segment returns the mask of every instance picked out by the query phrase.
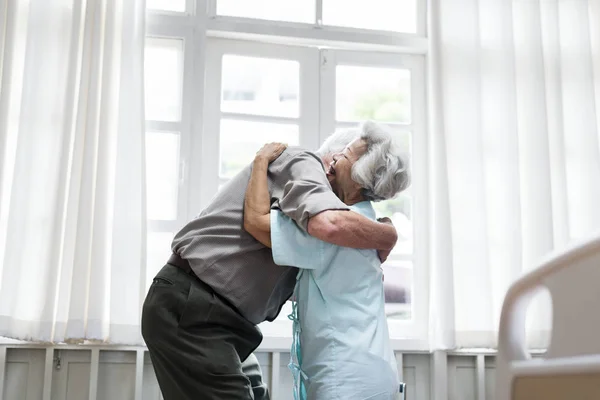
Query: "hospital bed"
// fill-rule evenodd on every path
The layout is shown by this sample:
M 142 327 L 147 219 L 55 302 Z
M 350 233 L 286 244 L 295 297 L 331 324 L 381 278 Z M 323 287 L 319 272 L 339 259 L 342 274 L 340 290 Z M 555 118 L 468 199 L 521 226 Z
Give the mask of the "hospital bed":
M 498 355 L 496 365 L 496 400 L 600 400 L 600 235 L 571 247 L 565 251 L 551 256 L 537 268 L 520 279 L 509 288 L 503 304 L 499 330 Z M 546 287 L 552 299 L 553 314 L 550 344 L 543 357 L 532 358 L 526 349 L 525 334 L 525 324 L 527 308 L 531 299 L 539 289 Z

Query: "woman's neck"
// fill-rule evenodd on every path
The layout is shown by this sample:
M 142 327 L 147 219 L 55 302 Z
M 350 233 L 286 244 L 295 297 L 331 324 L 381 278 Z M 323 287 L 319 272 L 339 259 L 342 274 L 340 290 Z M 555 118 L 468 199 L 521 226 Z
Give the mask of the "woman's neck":
M 357 192 L 357 193 L 344 196 L 343 202 L 347 205 L 350 206 L 366 200 L 362 194 L 361 191 Z

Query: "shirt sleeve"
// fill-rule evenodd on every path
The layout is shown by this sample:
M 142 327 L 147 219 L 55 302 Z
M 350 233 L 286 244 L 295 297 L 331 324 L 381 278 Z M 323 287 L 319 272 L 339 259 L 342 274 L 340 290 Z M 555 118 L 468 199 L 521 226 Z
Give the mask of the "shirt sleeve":
M 317 269 L 321 268 L 324 262 L 328 244 L 318 239 L 311 236 L 307 233 L 299 228 L 293 220 L 278 210 L 271 210 L 270 216 L 272 255 L 276 265 L 292 266 L 305 269 Z
M 308 231 L 308 222 L 311 217 L 327 210 L 349 210 L 348 206 L 343 203 L 333 192 L 327 178 L 321 162 L 315 154 L 305 151 L 294 155 L 284 165 L 277 178 L 285 180 L 283 194 L 279 200 L 279 209 L 297 223 L 304 231 Z

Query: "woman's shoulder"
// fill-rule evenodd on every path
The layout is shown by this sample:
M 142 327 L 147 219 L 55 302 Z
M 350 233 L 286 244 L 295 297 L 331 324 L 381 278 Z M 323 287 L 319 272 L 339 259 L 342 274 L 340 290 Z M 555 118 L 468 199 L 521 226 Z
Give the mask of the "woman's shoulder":
M 376 218 L 376 213 L 371 202 L 369 201 L 362 201 L 357 203 L 356 203 L 350 207 L 351 210 L 360 214 L 370 219 L 375 220 Z

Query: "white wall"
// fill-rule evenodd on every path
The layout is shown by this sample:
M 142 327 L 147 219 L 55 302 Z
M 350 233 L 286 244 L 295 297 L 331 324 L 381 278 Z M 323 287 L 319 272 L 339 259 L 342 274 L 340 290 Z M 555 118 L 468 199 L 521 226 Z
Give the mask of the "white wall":
M 104 348 L 94 353 L 89 346 L 78 349 L 35 348 L 12 348 L 5 346 L 0 348 L 0 362 L 5 354 L 5 362 L 0 367 L 4 376 L 1 400 L 80 400 L 85 399 L 108 400 L 157 400 L 161 398 L 148 353 L 134 348 L 123 351 Z M 458 355 L 403 354 L 398 353 L 397 358 L 401 367 L 403 381 L 407 383 L 407 399 L 412 400 L 493 400 L 494 366 L 492 356 Z M 271 388 L 273 400 L 292 400 L 292 379 L 288 369 L 289 353 L 267 353 L 258 353 L 264 378 Z M 44 386 L 46 373 L 50 378 L 50 385 Z M 272 360 L 276 362 L 279 355 L 277 370 L 273 369 Z M 143 364 L 138 369 L 137 362 L 143 358 Z M 273 377 L 278 381 L 278 385 L 272 386 Z M 140 383 L 136 381 L 136 374 L 140 374 Z M 95 357 L 99 360 L 97 364 L 91 361 Z M 96 390 L 90 390 L 94 385 Z M 90 379 L 95 375 L 97 379 Z

